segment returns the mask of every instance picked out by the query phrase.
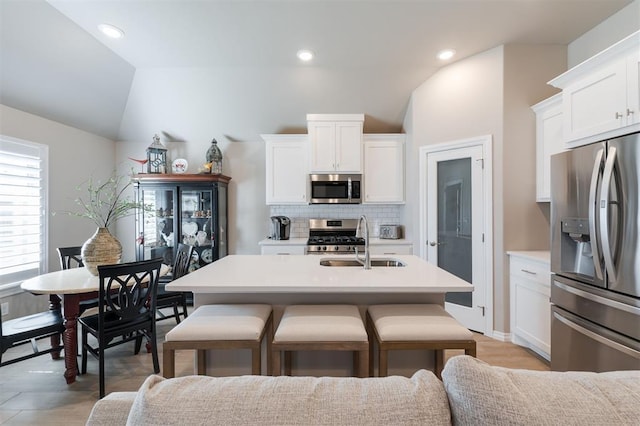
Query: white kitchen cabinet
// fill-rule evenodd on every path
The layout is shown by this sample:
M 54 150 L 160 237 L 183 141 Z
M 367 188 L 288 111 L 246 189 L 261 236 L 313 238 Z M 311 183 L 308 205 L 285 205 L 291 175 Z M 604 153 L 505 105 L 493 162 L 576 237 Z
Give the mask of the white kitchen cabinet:
M 401 204 L 405 202 L 404 151 L 405 134 L 370 134 L 363 137 L 364 175 L 364 192 L 363 203 L 396 204 Z
M 266 162 L 265 166 L 266 174 L 266 205 L 291 204 L 308 204 L 307 186 L 308 176 L 308 140 L 307 135 L 260 135 L 266 143 Z
M 550 359 L 550 269 L 549 252 L 534 252 L 509 252 L 510 260 L 510 318 L 512 342 L 531 349 L 548 360 Z
M 531 107 L 536 115 L 536 202 L 550 202 L 550 158 L 553 154 L 564 151 L 563 130 L 562 101 L 562 94 L 559 93 Z
M 562 106 L 564 140 L 569 148 L 592 142 L 605 139 L 640 130 L 640 92 L 639 87 L 640 49 L 640 31 L 635 33 L 561 75 L 549 83 L 554 86 L 562 89 Z
M 364 114 L 307 114 L 310 155 L 309 169 L 311 173 L 362 173 L 362 141 Z

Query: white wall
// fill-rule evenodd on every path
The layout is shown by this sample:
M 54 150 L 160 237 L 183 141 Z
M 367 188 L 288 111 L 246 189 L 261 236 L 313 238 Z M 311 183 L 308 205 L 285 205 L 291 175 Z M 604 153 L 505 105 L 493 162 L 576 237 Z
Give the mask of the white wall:
M 501 188 L 502 174 L 501 161 L 496 161 L 502 157 L 503 77 L 503 47 L 498 47 L 469 58 L 464 59 L 443 68 L 414 91 L 412 95 L 409 111 L 405 120 L 405 131 L 408 135 L 407 154 L 407 204 L 405 210 L 408 237 L 414 240 L 414 253 L 419 254 L 419 169 L 418 160 L 420 147 L 488 134 L 493 136 L 494 156 L 494 258 L 498 259 L 497 253 L 502 253 L 502 194 Z M 502 290 L 501 274 L 495 274 L 496 279 L 495 287 Z
M 580 63 L 636 31 L 640 30 L 640 0 L 636 0 L 569 44 L 568 49 L 568 67 L 570 68 Z
M 535 204 L 535 117 L 529 106 L 551 95 L 553 91 L 545 84 L 548 80 L 565 69 L 565 48 L 561 46 L 500 46 L 443 68 L 414 91 L 405 121 L 405 130 L 408 136 L 407 157 L 407 201 L 405 221 L 409 237 L 418 242 L 419 207 L 418 202 L 418 151 L 421 146 L 453 141 L 488 134 L 493 136 L 493 144 L 494 278 L 494 328 L 500 332 L 508 332 L 508 281 L 506 277 L 505 251 L 512 249 L 548 249 L 548 213 Z M 416 253 L 420 250 L 415 243 Z
M 28 141 L 49 145 L 49 208 L 51 212 L 61 212 L 75 210 L 76 205 L 74 201 L 79 194 L 75 188 L 91 176 L 102 180 L 112 172 L 115 162 L 115 152 L 114 141 L 49 120 L 8 107 L 0 104 L 0 134 Z M 82 245 L 95 231 L 96 227 L 90 220 L 64 214 L 48 215 L 49 225 L 47 261 L 49 271 L 60 270 L 56 247 Z M 30 294 L 19 296 L 22 302 L 18 304 L 18 297 L 12 297 L 11 316 L 28 313 L 34 299 Z M 48 298 L 35 298 L 46 308 Z

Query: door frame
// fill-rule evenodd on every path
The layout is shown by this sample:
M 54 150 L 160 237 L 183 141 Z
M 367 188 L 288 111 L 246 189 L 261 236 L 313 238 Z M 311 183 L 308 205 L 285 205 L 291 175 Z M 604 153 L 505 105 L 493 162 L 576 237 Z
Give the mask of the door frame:
M 493 336 L 493 295 L 494 291 L 493 270 L 493 196 L 492 135 L 484 135 L 475 137 L 422 146 L 419 149 L 419 231 L 420 257 L 427 261 L 427 228 L 428 222 L 427 193 L 428 189 L 427 180 L 427 158 L 430 153 L 481 146 L 483 155 L 483 175 L 484 231 L 484 242 L 486 248 L 484 252 L 485 290 L 485 335 Z

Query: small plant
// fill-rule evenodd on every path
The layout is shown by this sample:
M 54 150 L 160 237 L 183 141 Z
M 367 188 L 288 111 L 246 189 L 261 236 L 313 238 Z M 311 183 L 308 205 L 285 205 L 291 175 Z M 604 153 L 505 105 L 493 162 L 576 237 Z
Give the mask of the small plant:
M 131 181 L 124 182 L 125 176 L 119 175 L 114 171 L 106 182 L 94 181 L 93 177 L 76 188 L 77 190 L 86 192 L 86 194 L 75 199 L 76 204 L 81 207 L 81 211 L 67 213 L 75 216 L 87 218 L 91 220 L 99 227 L 103 227 L 107 228 L 121 218 L 134 214 L 136 209 L 145 207 L 142 203 L 137 203 L 124 195 L 127 188 L 131 186 Z

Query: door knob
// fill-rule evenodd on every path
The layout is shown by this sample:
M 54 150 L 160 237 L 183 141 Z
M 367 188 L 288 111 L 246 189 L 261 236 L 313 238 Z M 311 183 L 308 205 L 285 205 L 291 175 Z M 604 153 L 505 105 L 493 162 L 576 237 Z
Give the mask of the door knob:
M 439 245 L 437 246 L 441 245 L 443 245 L 446 243 L 439 243 L 435 241 L 430 241 L 429 244 L 430 246 L 434 246 Z

